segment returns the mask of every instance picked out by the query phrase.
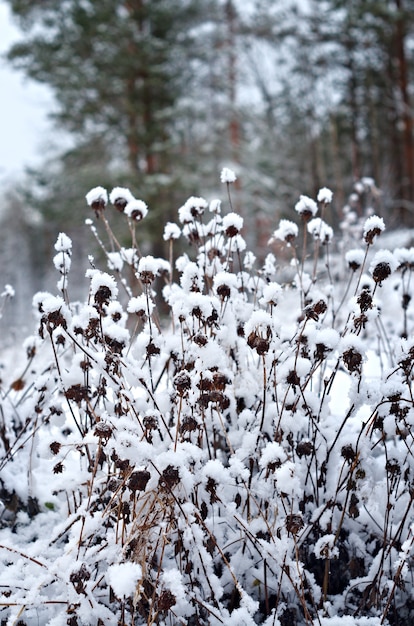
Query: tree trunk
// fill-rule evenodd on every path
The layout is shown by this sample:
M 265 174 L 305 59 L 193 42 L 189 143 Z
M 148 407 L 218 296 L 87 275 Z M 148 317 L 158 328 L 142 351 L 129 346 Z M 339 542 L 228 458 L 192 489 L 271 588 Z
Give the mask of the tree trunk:
M 405 39 L 406 35 L 405 31 L 403 11 L 403 0 L 395 0 L 395 4 L 398 14 L 396 22 L 395 43 L 398 72 L 398 84 L 402 107 L 402 123 L 404 163 L 404 177 L 402 183 L 402 198 L 405 202 L 406 206 L 412 206 L 414 202 L 414 157 L 413 134 L 413 120 L 410 101 L 408 79 L 408 67 L 405 49 Z

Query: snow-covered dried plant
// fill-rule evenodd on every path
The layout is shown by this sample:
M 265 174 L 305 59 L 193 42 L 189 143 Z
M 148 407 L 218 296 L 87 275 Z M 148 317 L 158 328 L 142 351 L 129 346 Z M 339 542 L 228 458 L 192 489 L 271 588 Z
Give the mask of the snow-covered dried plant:
M 60 276 L 56 294 L 40 292 L 33 299 L 38 330 L 24 342 L 28 362 L 9 380 L 2 382 L 0 402 L 0 613 L 3 624 L 94 625 L 273 625 L 370 626 L 407 624 L 414 616 L 411 588 L 414 535 L 413 378 L 414 355 L 412 293 L 413 249 L 377 250 L 378 240 L 386 225 L 378 215 L 365 216 L 359 227 L 359 243 L 344 251 L 326 219 L 333 192 L 324 187 L 315 200 L 302 195 L 295 207 L 301 223 L 283 219 L 276 227 L 267 252 L 246 250 L 243 218 L 232 210 L 230 188 L 237 176 L 226 167 L 220 174 L 229 197 L 212 201 L 192 196 L 178 210 L 179 224 L 167 223 L 164 233 L 168 260 L 140 254 L 140 224 L 150 208 L 119 186 L 108 195 L 114 210 L 124 214 L 132 235 L 129 247 L 120 244 L 111 228 L 107 191 L 99 186 L 86 195 L 97 221 L 86 220 L 108 259 L 106 268 L 88 267 L 85 302 L 70 301 L 72 241 L 63 233 L 58 235 L 53 262 Z M 292 259 L 294 272 L 285 271 L 274 254 L 277 245 L 287 248 L 283 258 Z M 176 258 L 174 244 L 181 237 L 189 243 L 189 250 Z

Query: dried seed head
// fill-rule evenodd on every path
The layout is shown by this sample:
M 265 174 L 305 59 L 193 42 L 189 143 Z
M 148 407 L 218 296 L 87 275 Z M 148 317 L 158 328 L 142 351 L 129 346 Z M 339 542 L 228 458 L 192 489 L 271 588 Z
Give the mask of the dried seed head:
M 156 345 L 152 339 L 151 339 L 146 348 L 146 352 L 148 356 L 152 356 L 160 354 L 160 350 L 159 346 Z
M 116 458 L 115 463 L 116 468 L 120 470 L 121 472 L 125 472 L 130 468 L 130 464 L 128 459 L 124 459 Z
M 270 344 L 269 340 L 263 338 L 258 334 L 254 330 L 248 335 L 247 343 L 251 348 L 256 350 L 259 355 L 262 355 L 268 352 Z
M 374 267 L 372 272 L 372 276 L 375 282 L 381 285 L 383 281 L 391 275 L 392 271 L 390 265 L 386 262 L 380 262 Z
M 132 492 L 139 491 L 145 491 L 148 482 L 151 476 L 150 472 L 146 470 L 138 470 L 133 472 L 130 477 L 128 481 L 128 487 Z
M 102 285 L 102 286 L 98 288 L 94 295 L 94 300 L 96 304 L 100 306 L 104 304 L 108 304 L 111 298 L 111 291 L 109 287 L 105 285 Z
M 304 522 L 302 516 L 298 514 L 291 514 L 286 516 L 285 523 L 286 528 L 289 533 L 296 535 L 302 530 L 304 526 Z
M 191 387 L 191 379 L 188 373 L 183 370 L 178 373 L 174 378 L 173 383 L 176 389 L 180 395 L 184 395 Z
M 313 304 L 313 308 L 314 312 L 318 315 L 320 315 L 326 312 L 327 308 L 327 304 L 324 300 L 320 300 Z
M 221 410 L 227 409 L 230 405 L 230 400 L 226 395 L 219 391 L 207 391 L 209 392 L 202 393 L 199 398 L 198 402 L 203 408 L 207 408 L 210 403 L 216 404 Z
M 352 445 L 349 444 L 344 446 L 341 449 L 341 456 L 346 460 L 350 462 L 352 462 L 356 457 L 356 453 L 353 448 Z
M 85 564 L 82 564 L 80 568 L 70 574 L 69 579 L 78 594 L 85 593 L 85 587 L 84 583 L 90 579 L 91 575 Z
M 90 190 L 86 195 L 86 199 L 87 203 L 95 212 L 97 219 L 105 208 L 108 201 L 108 197 L 107 192 L 103 187 L 98 186 Z
M 176 604 L 176 598 L 173 593 L 169 590 L 163 590 L 160 595 L 156 604 L 158 612 L 167 611 Z
M 135 199 L 129 189 L 120 187 L 115 187 L 111 192 L 109 197 L 110 201 L 113 205 L 119 212 L 123 212 L 127 204 Z
M 17 392 L 22 390 L 25 386 L 26 384 L 23 378 L 18 378 L 11 383 L 10 387 L 12 390 Z
M 317 343 L 315 347 L 314 355 L 314 359 L 322 361 L 330 350 L 325 344 L 321 343 Z
M 386 463 L 385 468 L 388 473 L 394 476 L 397 475 L 401 474 L 401 469 L 399 463 L 396 459 L 388 459 Z
M 298 442 L 296 448 L 296 452 L 300 459 L 303 456 L 309 456 L 313 453 L 314 449 L 313 443 L 310 441 L 305 441 L 301 440 L 303 441 Z
M 362 360 L 362 356 L 355 348 L 351 347 L 343 353 L 342 357 L 345 364 L 349 372 L 354 372 L 361 373 Z
M 213 373 L 212 377 L 207 376 L 201 379 L 197 386 L 202 391 L 208 391 L 213 390 L 224 391 L 226 387 L 230 382 L 230 381 L 226 375 L 217 371 Z
M 243 218 L 239 215 L 233 212 L 232 212 L 223 217 L 222 225 L 225 233 L 230 238 L 234 237 L 240 233 L 243 227 Z
M 62 444 L 58 442 L 55 441 L 51 443 L 49 447 L 53 455 L 55 455 L 59 453 Z
M 217 496 L 216 489 L 218 485 L 216 481 L 213 477 L 209 476 L 206 485 L 206 490 L 210 495 L 210 504 L 214 503 L 219 501 L 219 497 Z
M 270 244 L 277 240 L 285 241 L 289 247 L 298 235 L 299 231 L 298 226 L 293 222 L 285 219 L 281 219 L 279 223 L 279 228 L 276 230 L 274 232 L 268 243 Z
M 171 465 L 168 465 L 164 470 L 159 480 L 159 485 L 161 489 L 165 489 L 170 490 L 180 482 L 180 477 L 178 468 Z
M 94 430 L 94 435 L 101 439 L 103 445 L 106 445 L 112 434 L 113 430 L 112 426 L 109 424 L 105 422 L 98 422 Z
M 106 334 L 104 337 L 105 344 L 113 353 L 120 354 L 125 346 L 125 341 L 121 341 L 114 338 Z
M 300 379 L 296 371 L 294 370 L 290 370 L 286 378 L 286 382 L 291 385 L 293 386 L 300 385 Z
M 222 284 L 217 287 L 217 293 L 219 297 L 223 300 L 230 298 L 231 290 L 228 284 Z
M 362 266 L 365 257 L 365 253 L 360 249 L 351 249 L 346 253 L 345 258 L 347 262 L 350 269 L 354 272 Z
M 152 283 L 155 279 L 155 274 L 151 271 L 147 270 L 143 270 L 138 273 L 139 274 L 139 278 L 144 284 L 148 285 Z
M 371 293 L 367 290 L 363 289 L 357 299 L 357 303 L 359 304 L 361 311 L 361 312 L 365 312 L 372 308 L 373 306 L 373 299 Z
M 375 237 L 380 235 L 385 229 L 385 225 L 383 219 L 375 215 L 373 215 L 367 219 L 364 225 L 364 229 L 363 236 L 365 242 L 369 245 L 373 244 Z
M 157 429 L 158 425 L 158 417 L 155 415 L 145 415 L 143 419 L 143 424 L 145 429 L 149 431 L 151 431 Z
M 141 200 L 135 200 L 135 199 L 128 202 L 124 209 L 125 214 L 131 219 L 135 221 L 140 221 L 145 218 L 148 212 L 148 208 L 145 202 Z
M 90 390 L 88 386 L 84 386 L 80 384 L 75 384 L 65 390 L 64 394 L 66 399 L 74 401 L 79 404 L 83 401 L 88 399 Z
M 186 416 L 183 420 L 180 427 L 180 433 L 183 434 L 197 430 L 198 426 L 198 424 L 196 420 L 191 416 Z
M 300 200 L 296 203 L 295 208 L 296 211 L 301 217 L 304 222 L 308 222 L 311 218 L 315 216 L 318 210 L 316 202 L 312 199 L 305 195 L 301 195 Z
M 56 474 L 60 474 L 63 472 L 64 468 L 64 466 L 62 462 L 58 462 L 53 468 L 53 473 Z
M 190 197 L 185 203 L 178 211 L 179 219 L 181 223 L 186 224 L 190 223 L 196 218 L 203 214 L 208 205 L 207 201 L 203 198 L 197 197 Z
M 352 493 L 350 498 L 350 502 L 348 510 L 348 512 L 351 518 L 355 519 L 355 518 L 359 517 L 360 514 L 358 506 L 359 500 L 355 493 Z
M 199 346 L 204 346 L 208 343 L 208 339 L 206 335 L 200 332 L 198 332 L 193 338 L 194 343 L 195 343 Z

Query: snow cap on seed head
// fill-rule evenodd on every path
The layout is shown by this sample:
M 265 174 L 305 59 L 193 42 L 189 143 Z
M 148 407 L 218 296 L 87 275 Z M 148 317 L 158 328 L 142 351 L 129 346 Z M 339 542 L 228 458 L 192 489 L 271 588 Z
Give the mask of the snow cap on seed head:
M 225 167 L 224 167 L 221 172 L 220 178 L 222 183 L 228 184 L 231 183 L 235 182 L 237 179 L 235 172 L 229 168 Z
M 134 200 L 134 197 L 128 188 L 118 187 L 114 187 L 109 195 L 109 199 L 111 203 L 118 211 L 123 212 L 126 205 L 130 202 Z
M 104 210 L 108 202 L 108 195 L 106 190 L 102 186 L 97 186 L 89 191 L 86 195 L 86 199 L 87 203 L 95 212 L 98 218 L 99 212 Z
M 305 220 L 309 220 L 310 218 L 315 216 L 318 210 L 316 202 L 312 199 L 305 195 L 301 195 L 299 201 L 296 203 L 295 208 L 296 212 Z
M 195 218 L 202 215 L 208 206 L 207 202 L 204 198 L 192 196 L 185 202 L 183 206 L 179 208 L 178 213 L 180 222 L 184 224 L 193 222 Z
M 239 215 L 233 212 L 231 212 L 224 217 L 222 222 L 224 230 L 227 236 L 232 237 L 238 234 L 242 230 L 243 226 L 243 218 Z
M 372 244 L 374 240 L 375 236 L 379 236 L 385 229 L 385 224 L 382 218 L 375 215 L 371 215 L 366 221 L 364 225 L 363 236 L 364 239 L 367 244 Z
M 134 199 L 129 201 L 126 205 L 124 209 L 125 214 L 132 219 L 136 221 L 140 221 L 145 218 L 148 212 L 148 208 L 145 202 L 138 200 Z
M 164 228 L 163 238 L 165 241 L 169 241 L 174 239 L 178 239 L 181 235 L 181 231 L 177 224 L 176 224 L 172 222 L 167 222 Z
M 332 202 L 333 194 L 333 192 L 329 189 L 325 187 L 324 187 L 319 190 L 317 197 L 317 202 L 328 204 Z
M 289 220 L 281 219 L 279 223 L 279 229 L 275 230 L 272 236 L 269 240 L 269 244 L 273 243 L 276 239 L 278 240 L 285 241 L 289 246 L 298 235 L 299 231 L 297 224 Z
M 375 282 L 381 285 L 383 281 L 391 275 L 398 267 L 398 262 L 395 258 L 393 254 L 388 250 L 379 250 L 375 255 L 372 261 L 369 269 L 372 276 Z

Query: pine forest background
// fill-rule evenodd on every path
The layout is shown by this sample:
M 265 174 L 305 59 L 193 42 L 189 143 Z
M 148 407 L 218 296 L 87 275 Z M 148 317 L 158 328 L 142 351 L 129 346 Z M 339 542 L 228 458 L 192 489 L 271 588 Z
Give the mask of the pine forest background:
M 23 36 L 8 52 L 8 61 L 30 79 L 50 86 L 55 98 L 54 117 L 57 139 L 39 168 L 27 172 L 22 180 L 3 191 L 1 200 L 0 257 L 3 284 L 10 283 L 17 290 L 14 305 L 5 311 L 2 327 L 32 325 L 22 304 L 38 289 L 47 289 L 53 244 L 61 229 L 71 236 L 77 249 L 74 257 L 84 260 L 79 276 L 84 272 L 92 237 L 86 227 L 85 193 L 95 185 L 124 185 L 149 205 L 150 212 L 145 224 L 146 253 L 162 255 L 160 230 L 191 194 L 209 196 L 217 187 L 217 178 L 223 165 L 235 169 L 239 182 L 233 196 L 234 209 L 243 214 L 248 245 L 265 254 L 268 235 L 281 217 L 288 217 L 301 192 L 313 197 L 324 184 L 336 190 L 330 222 L 340 224 L 346 205 L 360 212 L 363 195 L 352 194 L 358 180 L 372 179 L 370 202 L 391 228 L 414 226 L 414 153 L 413 130 L 414 44 L 414 0 L 11 0 L 6 0 Z

